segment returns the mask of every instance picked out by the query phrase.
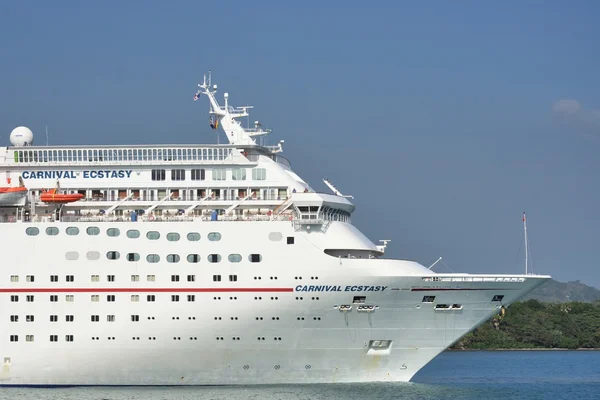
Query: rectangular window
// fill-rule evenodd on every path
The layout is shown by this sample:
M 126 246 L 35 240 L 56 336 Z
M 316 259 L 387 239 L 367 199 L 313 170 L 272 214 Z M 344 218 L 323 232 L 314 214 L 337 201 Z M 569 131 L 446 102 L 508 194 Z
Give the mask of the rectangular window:
M 187 295 L 187 301 L 190 302 L 194 302 L 195 300 L 195 295 Z
M 27 275 L 26 278 L 26 282 L 34 282 L 34 280 L 35 280 L 33 275 Z
M 17 275 L 11 275 L 11 282 L 19 282 L 19 276 Z
M 154 302 L 155 300 L 155 295 L 147 295 L 147 301 L 150 302 Z
M 26 297 L 26 301 L 29 302 L 34 302 L 34 295 L 27 295 Z
M 171 275 L 171 278 L 172 282 L 178 282 L 179 280 L 179 275 Z
M 67 302 L 74 302 L 74 295 L 66 295 L 65 298 Z
M 134 322 L 139 322 L 139 315 L 131 315 L 131 321 Z
M 115 275 L 107 275 L 107 281 L 110 282 L 114 282 L 115 280 Z
M 114 302 L 115 300 L 115 295 L 107 295 L 107 301 L 110 302 Z
M 255 168 L 253 169 L 252 170 L 252 179 L 255 180 L 266 180 L 266 169 L 264 168 Z
M 226 180 L 226 170 L 224 169 L 216 169 L 216 168 L 212 170 L 212 179 L 216 181 L 219 180 Z
M 34 322 L 35 319 L 34 315 L 26 315 L 26 322 Z
M 492 300 L 492 302 L 501 302 L 503 300 L 504 296 L 505 295 L 495 295 Z
M 68 342 L 73 342 L 74 340 L 74 336 L 72 335 L 65 335 L 65 341 Z
M 58 300 L 58 295 L 50 295 L 50 302 L 57 302 Z
M 139 295 L 131 295 L 131 302 L 139 302 Z
M 427 303 L 433 303 L 435 300 L 435 296 L 424 296 L 422 300 L 422 302 Z
M 65 318 L 66 322 L 73 322 L 74 320 L 74 316 L 72 315 L 66 315 Z
M 151 172 L 153 182 L 154 181 L 164 181 L 166 178 L 166 173 L 164 169 L 153 169 Z
M 185 170 L 183 169 L 175 169 L 171 170 L 171 180 L 174 181 L 181 181 L 185 180 Z
M 107 322 L 115 322 L 115 315 L 107 315 Z
M 18 302 L 19 300 L 19 296 L 17 295 L 11 295 L 11 302 Z
M 94 302 L 99 302 L 99 295 L 91 295 L 91 301 Z
M 179 300 L 179 295 L 172 295 L 171 298 L 172 298 L 172 302 L 178 302 Z
M 213 275 L 213 281 L 218 282 L 222 281 L 221 280 L 221 275 Z
M 99 315 L 91 315 L 91 321 L 94 322 L 99 322 Z
M 354 296 L 353 300 L 353 304 L 365 304 L 366 300 L 366 296 Z
M 10 335 L 10 341 L 13 342 L 18 342 L 18 335 Z
M 288 246 L 290 244 L 294 244 L 294 237 L 287 237 L 287 242 Z
M 72 275 L 67 275 L 66 277 L 66 281 L 69 282 L 74 282 L 74 276 Z
M 19 316 L 17 315 L 11 315 L 10 317 L 10 321 L 13 322 L 18 322 L 19 318 Z
M 91 277 L 91 281 L 94 282 L 99 282 L 99 275 L 92 275 Z
M 191 172 L 191 179 L 194 180 L 205 180 L 205 169 L 192 169 Z
M 53 282 L 58 282 L 58 275 L 51 275 L 50 277 L 50 281 Z
M 244 168 L 235 168 L 233 169 L 232 170 L 232 179 L 235 180 L 246 180 L 246 169 Z
M 56 315 L 50 315 L 50 322 L 57 322 L 58 320 L 58 316 Z
M 195 280 L 195 275 L 188 275 L 187 277 L 187 281 L 190 282 L 194 282 Z
M 134 282 L 139 282 L 139 275 L 131 275 L 131 281 Z
M 155 280 L 155 275 L 147 275 L 147 281 L 150 282 L 154 282 Z
M 57 342 L 58 340 L 58 335 L 50 335 L 50 341 L 53 342 Z
M 33 342 L 34 340 L 34 335 L 26 335 L 26 341 L 29 342 Z
M 233 282 L 237 281 L 237 275 L 229 275 L 229 281 Z

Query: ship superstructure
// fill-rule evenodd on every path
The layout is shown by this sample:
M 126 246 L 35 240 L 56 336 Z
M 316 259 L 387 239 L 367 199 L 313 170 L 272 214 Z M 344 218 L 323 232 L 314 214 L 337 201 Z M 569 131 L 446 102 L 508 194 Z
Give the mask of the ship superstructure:
M 5 250 L 0 276 L 0 362 L 0 385 L 197 385 L 377 381 L 407 381 L 431 359 L 487 319 L 549 278 L 545 276 L 438 274 L 413 261 L 385 259 L 385 245 L 376 245 L 350 223 L 354 205 L 327 181 L 333 193 L 317 193 L 293 171 L 287 159 L 282 156 L 283 140 L 275 146 L 260 146 L 255 140 L 270 133 L 257 120 L 252 128 L 244 128 L 239 120 L 248 116 L 249 107 L 235 108 L 228 105 L 228 94 L 220 107 L 210 76 L 201 83 L 194 99 L 206 94 L 210 104 L 211 127 L 224 129 L 229 145 L 60 146 L 33 146 L 29 133 L 19 129 L 11 147 L 0 148 L 0 180 L 11 195 L 0 201 L 0 237 Z

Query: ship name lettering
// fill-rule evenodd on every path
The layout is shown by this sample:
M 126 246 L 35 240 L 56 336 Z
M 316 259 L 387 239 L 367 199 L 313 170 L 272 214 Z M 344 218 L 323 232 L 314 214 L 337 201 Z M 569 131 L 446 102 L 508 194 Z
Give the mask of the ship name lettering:
M 72 170 L 66 171 L 24 171 L 21 175 L 23 179 L 76 179 L 79 174 Z M 117 179 L 130 178 L 133 170 L 84 170 L 80 172 L 84 179 Z
M 375 285 L 349 285 L 344 287 L 340 286 L 331 285 L 299 285 L 294 288 L 296 292 L 336 292 L 347 291 L 355 292 L 372 291 L 383 291 L 389 286 Z

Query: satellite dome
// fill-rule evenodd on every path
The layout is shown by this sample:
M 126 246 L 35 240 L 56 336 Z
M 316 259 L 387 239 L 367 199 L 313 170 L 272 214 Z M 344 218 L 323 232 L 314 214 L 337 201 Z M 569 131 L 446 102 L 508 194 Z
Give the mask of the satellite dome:
M 12 145 L 18 147 L 29 146 L 33 144 L 33 132 L 28 128 L 24 126 L 19 126 L 12 131 L 10 135 L 10 141 Z

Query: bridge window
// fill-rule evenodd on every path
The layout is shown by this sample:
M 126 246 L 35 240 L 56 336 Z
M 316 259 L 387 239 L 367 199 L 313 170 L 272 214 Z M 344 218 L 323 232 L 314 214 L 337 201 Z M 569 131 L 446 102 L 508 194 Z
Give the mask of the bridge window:
M 175 170 L 171 170 L 171 180 L 174 181 L 181 181 L 185 180 L 185 170 L 183 169 L 173 169 Z
M 212 172 L 212 179 L 215 180 L 226 180 L 226 170 L 224 169 L 213 169 Z
M 192 169 L 191 172 L 191 179 L 194 180 L 205 180 L 205 169 Z
M 255 180 L 266 180 L 266 169 L 264 168 L 255 168 L 253 169 L 252 170 L 252 179 Z
M 166 178 L 166 173 L 164 169 L 153 169 L 151 172 L 151 177 L 153 181 L 164 181 Z
M 246 169 L 244 168 L 234 168 L 236 169 L 232 169 L 232 179 L 235 180 L 246 180 Z

